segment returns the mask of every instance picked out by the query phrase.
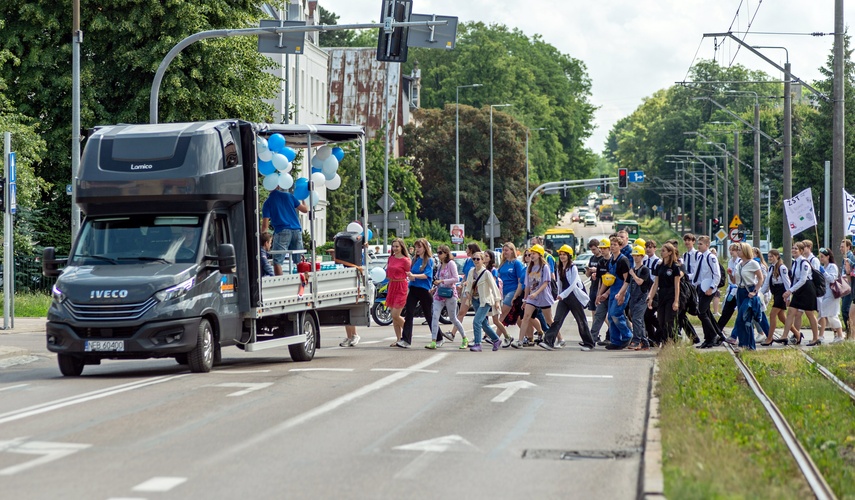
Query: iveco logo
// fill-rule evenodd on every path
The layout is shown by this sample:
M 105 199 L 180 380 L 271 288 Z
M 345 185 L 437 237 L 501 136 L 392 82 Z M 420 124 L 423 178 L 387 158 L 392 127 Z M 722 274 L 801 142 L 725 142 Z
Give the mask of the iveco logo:
M 125 298 L 128 294 L 128 290 L 91 290 L 90 293 L 90 299 L 113 298 Z
M 153 165 L 149 164 L 131 164 L 130 169 L 133 170 L 148 170 L 153 168 Z

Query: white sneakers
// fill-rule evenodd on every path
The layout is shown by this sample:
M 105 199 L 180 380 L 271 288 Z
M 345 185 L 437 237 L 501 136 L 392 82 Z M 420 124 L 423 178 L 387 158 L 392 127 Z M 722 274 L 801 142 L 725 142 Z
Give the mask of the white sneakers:
M 338 345 L 341 347 L 350 347 L 355 346 L 359 343 L 360 339 L 359 335 L 356 335 L 352 338 L 346 338 Z

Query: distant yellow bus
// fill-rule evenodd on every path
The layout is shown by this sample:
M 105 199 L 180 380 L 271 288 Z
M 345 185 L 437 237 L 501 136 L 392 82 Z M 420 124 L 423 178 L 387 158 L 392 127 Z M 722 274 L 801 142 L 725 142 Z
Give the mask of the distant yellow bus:
M 547 251 L 554 255 L 559 248 L 566 244 L 572 249 L 571 258 L 575 258 L 575 253 L 578 241 L 574 231 L 572 229 L 556 228 L 546 230 L 544 237 L 544 246 Z

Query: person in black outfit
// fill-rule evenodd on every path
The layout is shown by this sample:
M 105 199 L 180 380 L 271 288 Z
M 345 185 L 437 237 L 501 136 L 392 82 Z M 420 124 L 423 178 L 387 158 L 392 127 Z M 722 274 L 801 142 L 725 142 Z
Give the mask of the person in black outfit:
M 677 262 L 676 248 L 670 243 L 666 243 L 662 249 L 662 262 L 657 268 L 655 280 L 648 294 L 648 308 L 652 308 L 654 299 L 658 291 L 659 301 L 657 315 L 659 322 L 660 336 L 666 341 L 675 341 L 674 321 L 679 307 L 679 285 L 682 273 Z
M 644 315 L 644 323 L 648 339 L 656 343 L 662 343 L 665 339 L 661 337 L 658 327 L 659 323 L 656 317 L 656 311 L 658 308 L 658 293 L 653 302 L 653 307 L 647 309 Z M 651 280 L 655 278 L 657 270 L 662 261 L 656 254 L 657 245 L 656 241 L 651 239 L 645 242 L 645 250 L 646 254 L 642 264 L 650 270 Z

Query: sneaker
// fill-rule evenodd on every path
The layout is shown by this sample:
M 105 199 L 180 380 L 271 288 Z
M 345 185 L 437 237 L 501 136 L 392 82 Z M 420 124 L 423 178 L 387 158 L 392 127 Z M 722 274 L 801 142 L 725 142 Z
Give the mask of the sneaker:
M 436 343 L 436 347 L 439 348 L 443 346 L 445 342 L 445 340 L 441 337 L 437 339 Z
M 512 337 L 505 337 L 502 344 L 502 348 L 506 348 L 510 347 L 513 341 Z
M 598 341 L 595 343 L 599 346 L 605 346 L 610 345 L 610 342 L 606 340 L 601 340 L 603 341 Z
M 361 339 L 359 335 L 355 335 L 354 337 L 350 339 L 350 346 L 356 346 L 359 342 Z
M 548 351 L 550 351 L 554 350 L 554 346 L 545 341 L 540 341 L 537 345 L 542 348 Z
M 440 332 L 445 339 L 451 342 L 453 342 L 455 337 L 455 334 L 447 332 L 444 332 L 440 331 Z
M 425 348 L 428 349 L 437 349 L 437 342 L 435 341 L 431 341 L 429 344 L 425 345 Z
M 755 342 L 765 342 L 766 336 L 767 335 L 757 332 L 759 333 L 755 333 Z
M 500 339 L 496 339 L 492 344 L 492 351 L 498 351 L 502 343 L 502 340 Z
M 562 348 L 566 345 L 566 342 L 563 340 L 562 340 L 558 342 L 557 347 Z
M 520 342 L 515 340 L 510 343 L 510 346 L 516 349 L 520 349 L 522 347 L 522 343 L 521 345 Z
M 346 338 L 338 345 L 341 347 L 348 347 L 352 345 L 352 341 L 350 338 Z
M 563 349 L 566 344 L 564 341 L 562 341 L 554 344 L 553 347 L 556 349 Z
M 585 352 L 594 350 L 594 346 L 586 345 L 582 345 L 580 349 L 581 351 L 585 351 Z
M 726 342 L 731 345 L 738 345 L 738 341 L 735 339 L 730 337 L 724 340 Z
M 467 349 L 469 345 L 469 341 L 467 337 L 463 337 L 462 340 L 461 344 L 459 348 L 460 349 Z
M 538 335 L 532 339 L 534 344 L 538 344 L 543 341 L 543 336 L 539 335 Z
M 403 340 L 399 340 L 396 344 L 397 347 L 404 348 L 410 348 L 410 343 L 407 342 Z
M 844 341 L 845 340 L 841 337 L 836 337 L 829 343 L 834 344 L 839 343 Z
M 469 350 L 473 352 L 482 352 L 482 349 L 480 344 L 473 344 L 473 345 L 469 347 Z

